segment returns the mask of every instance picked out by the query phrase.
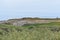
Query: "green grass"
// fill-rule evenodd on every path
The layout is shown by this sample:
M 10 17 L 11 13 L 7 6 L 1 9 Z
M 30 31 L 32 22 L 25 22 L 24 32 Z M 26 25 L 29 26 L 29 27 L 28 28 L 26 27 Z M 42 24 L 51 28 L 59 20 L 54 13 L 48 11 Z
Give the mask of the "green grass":
M 29 24 L 19 27 L 21 26 L 16 26 L 3 24 L 0 24 L 0 40 L 60 40 L 60 22 L 53 22 L 51 23 L 47 23 L 37 24 L 33 24 L 27 25 Z

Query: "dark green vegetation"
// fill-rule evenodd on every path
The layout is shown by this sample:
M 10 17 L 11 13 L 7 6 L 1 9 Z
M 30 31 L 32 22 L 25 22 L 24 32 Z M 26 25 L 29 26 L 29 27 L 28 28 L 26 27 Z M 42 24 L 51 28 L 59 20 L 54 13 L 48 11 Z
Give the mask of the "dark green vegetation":
M 51 22 L 53 23 L 49 23 L 35 24 L 26 24 L 20 27 L 21 26 L 14 26 L 6 24 L 0 24 L 0 40 L 60 40 L 60 22 Z

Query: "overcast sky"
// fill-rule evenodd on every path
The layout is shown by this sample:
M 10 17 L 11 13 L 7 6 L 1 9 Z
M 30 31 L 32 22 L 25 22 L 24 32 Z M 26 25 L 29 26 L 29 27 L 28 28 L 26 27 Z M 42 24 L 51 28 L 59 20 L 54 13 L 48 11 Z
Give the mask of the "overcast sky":
M 4 19 L 14 18 L 27 17 L 58 17 L 56 16 L 60 17 L 60 0 L 0 0 L 0 20 L 6 20 Z

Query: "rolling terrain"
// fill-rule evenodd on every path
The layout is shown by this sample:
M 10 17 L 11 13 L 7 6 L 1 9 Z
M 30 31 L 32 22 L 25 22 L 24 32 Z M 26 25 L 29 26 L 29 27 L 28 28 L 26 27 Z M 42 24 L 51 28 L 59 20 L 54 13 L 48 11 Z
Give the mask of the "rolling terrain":
M 60 18 L 20 18 L 16 19 L 9 19 L 4 21 L 0 21 L 0 24 L 7 24 L 17 26 L 23 26 L 25 24 L 38 24 L 45 23 L 56 22 L 60 22 Z
M 1 21 L 0 28 L 0 40 L 60 40 L 60 24 L 59 20 L 54 19 L 55 21 L 52 21 L 53 19 L 49 19 L 51 21 L 48 21 L 48 23 L 45 22 L 44 24 L 43 22 L 41 23 L 37 22 L 39 23 L 28 23 L 21 26 L 15 25 L 10 24 L 16 21 L 17 24 L 17 21 L 23 20 L 22 19 L 16 20 L 18 19 L 13 19 L 13 21 L 11 20 L 6 21 L 2 22 Z M 31 19 L 33 20 L 29 19 L 30 21 L 35 20 L 36 22 L 36 19 Z M 43 20 L 47 21 L 48 19 L 43 19 Z M 25 20 L 26 20 L 28 19 L 23 19 Z M 37 19 L 40 20 L 41 20 L 41 19 Z M 8 21 L 9 21 L 9 22 L 8 23 Z

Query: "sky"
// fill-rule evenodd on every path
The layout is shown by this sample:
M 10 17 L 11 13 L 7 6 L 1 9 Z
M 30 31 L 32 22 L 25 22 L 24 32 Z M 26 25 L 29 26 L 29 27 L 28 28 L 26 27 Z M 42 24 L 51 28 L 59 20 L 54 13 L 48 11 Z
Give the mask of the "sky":
M 60 16 L 60 0 L 0 0 L 0 20 L 4 20 L 13 18 L 17 18 L 28 17 L 38 17 L 43 18 L 41 17 L 46 18 L 54 18 L 58 16 L 59 18 Z

